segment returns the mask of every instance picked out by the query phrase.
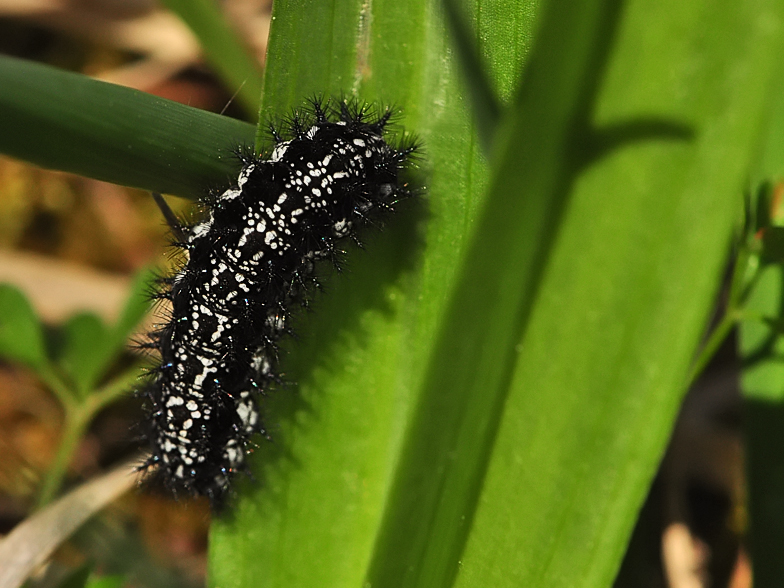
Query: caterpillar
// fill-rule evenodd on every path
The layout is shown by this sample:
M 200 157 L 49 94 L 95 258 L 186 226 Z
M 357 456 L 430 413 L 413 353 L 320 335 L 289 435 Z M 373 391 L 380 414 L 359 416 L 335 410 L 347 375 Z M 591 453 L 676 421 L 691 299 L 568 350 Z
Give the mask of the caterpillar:
M 350 239 L 360 244 L 359 232 L 367 226 L 379 226 L 399 201 L 414 194 L 405 178 L 419 147 L 414 139 L 387 140 L 392 111 L 344 100 L 334 102 L 314 99 L 279 125 L 269 125 L 274 147 L 267 158 L 252 154 L 240 154 L 242 166 L 235 184 L 204 202 L 205 216 L 199 223 L 187 225 L 176 217 L 159 194 L 153 194 L 173 234 L 174 245 L 183 250 L 185 260 L 180 270 L 164 280 L 155 297 L 169 301 L 170 309 L 166 322 L 148 336 L 146 347 L 156 350 L 161 362 L 152 372 L 144 391 L 151 456 L 143 467 L 152 470 L 170 492 L 209 497 L 214 506 L 222 503 L 237 472 L 244 472 L 253 434 L 265 434 L 257 402 L 278 376 L 279 341 L 289 333 L 292 309 L 307 304 L 318 284 L 313 269 L 319 260 L 329 260 L 339 268 L 342 258 L 341 243 Z

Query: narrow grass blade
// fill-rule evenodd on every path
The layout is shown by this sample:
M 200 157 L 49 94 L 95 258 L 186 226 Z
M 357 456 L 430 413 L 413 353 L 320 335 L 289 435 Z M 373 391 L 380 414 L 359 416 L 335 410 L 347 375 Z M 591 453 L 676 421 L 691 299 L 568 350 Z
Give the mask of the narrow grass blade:
M 0 55 L 0 152 L 48 168 L 66 171 L 106 181 L 193 198 L 202 196 L 208 188 L 225 185 L 239 166 L 233 151 L 240 145 L 252 143 L 254 130 L 252 125 L 182 105 L 134 90 L 94 80 L 87 77 Z

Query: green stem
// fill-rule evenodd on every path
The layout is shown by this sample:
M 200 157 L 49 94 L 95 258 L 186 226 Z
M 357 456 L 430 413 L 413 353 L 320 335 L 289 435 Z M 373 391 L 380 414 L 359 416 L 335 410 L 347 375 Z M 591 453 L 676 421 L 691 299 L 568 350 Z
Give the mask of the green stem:
M 125 393 L 139 382 L 142 364 L 137 364 L 129 369 L 107 384 L 89 395 L 86 400 L 86 404 L 91 412 L 91 417 L 107 405 Z
M 736 323 L 738 319 L 738 313 L 733 309 L 728 309 L 717 326 L 711 333 L 707 341 L 701 350 L 692 367 L 687 381 L 688 387 L 692 386 L 703 371 L 725 339 L 729 334 Z
M 52 367 L 47 365 L 37 370 L 36 374 L 56 397 L 63 407 L 71 407 L 75 405 L 76 401 L 75 395 L 68 385 L 56 372 Z
M 91 418 L 90 411 L 82 407 L 72 407 L 66 406 L 63 433 L 55 458 L 44 479 L 37 502 L 37 508 L 41 508 L 51 501 L 60 489 L 68 467 Z
M 54 460 L 44 478 L 36 506 L 40 508 L 50 502 L 59 491 L 71 462 L 85 431 L 95 415 L 107 405 L 129 389 L 138 380 L 139 368 L 135 367 L 125 372 L 102 388 L 88 395 L 82 404 L 75 404 L 69 392 L 64 395 L 68 400 L 63 402 L 65 417 L 63 435 Z M 62 402 L 61 394 L 55 392 Z M 47 378 L 47 384 L 51 383 Z
M 747 274 L 752 257 L 751 244 L 752 237 L 747 237 L 740 247 L 734 263 L 728 297 L 728 308 L 739 308 L 746 294 L 749 290 L 749 285 L 754 282 L 760 274 L 759 269 L 759 258 L 756 254 L 753 258 L 757 260 L 754 275 L 748 277 Z
M 687 381 L 689 388 L 693 385 L 737 322 L 747 318 L 742 310 L 745 297 L 750 290 L 750 285 L 755 283 L 760 274 L 758 266 L 752 277 L 747 277 L 747 271 L 752 255 L 749 245 L 748 240 L 740 247 L 734 263 L 728 294 L 727 308 L 720 322 L 710 335 L 706 343 L 702 348 L 693 364 Z

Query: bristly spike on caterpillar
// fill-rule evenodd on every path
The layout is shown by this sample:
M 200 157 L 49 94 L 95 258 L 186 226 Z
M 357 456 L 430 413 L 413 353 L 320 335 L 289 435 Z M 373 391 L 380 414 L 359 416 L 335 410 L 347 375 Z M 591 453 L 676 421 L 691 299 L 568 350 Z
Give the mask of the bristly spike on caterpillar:
M 274 147 L 268 158 L 240 153 L 243 166 L 234 185 L 205 201 L 206 217 L 189 227 L 180 221 L 158 193 L 153 195 L 187 261 L 170 279 L 159 280 L 156 298 L 171 301 L 170 314 L 144 345 L 160 354 L 160 365 L 151 371 L 145 391 L 152 456 L 143 468 L 153 467 L 165 486 L 175 494 L 205 495 L 217 506 L 223 501 L 237 472 L 245 471 L 251 436 L 264 432 L 256 400 L 270 385 L 280 381 L 277 368 L 280 338 L 290 333 L 291 309 L 307 303 L 318 286 L 313 265 L 327 259 L 340 269 L 343 241 L 352 240 L 361 245 L 358 233 L 361 229 L 378 227 L 399 201 L 413 195 L 403 178 L 418 148 L 416 143 L 392 144 L 384 137 L 393 111 L 386 109 L 377 114 L 371 106 L 347 100 L 332 102 L 314 97 L 306 108 L 296 111 L 281 125 L 269 127 Z

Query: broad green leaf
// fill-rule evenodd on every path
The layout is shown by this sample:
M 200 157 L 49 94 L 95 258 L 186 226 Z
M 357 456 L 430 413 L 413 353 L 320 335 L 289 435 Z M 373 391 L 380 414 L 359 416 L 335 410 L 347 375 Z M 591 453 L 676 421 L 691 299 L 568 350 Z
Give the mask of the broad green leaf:
M 454 582 L 487 466 L 518 353 L 517 345 L 526 328 L 555 237 L 576 180 L 593 154 L 584 148 L 591 145 L 590 115 L 617 16 L 610 4 L 590 1 L 568 6 L 550 2 L 525 71 L 518 101 L 504 123 L 495 147 L 499 156 L 487 201 L 459 277 L 444 325 L 440 332 L 403 449 L 367 579 L 371 586 L 451 586 Z
M 165 5 L 180 16 L 197 36 L 209 62 L 213 65 L 231 93 L 236 92 L 245 109 L 255 117 L 258 111 L 258 104 L 261 94 L 261 74 L 259 66 L 244 47 L 215 0 L 163 0 Z
M 479 47 L 475 39 L 475 35 L 456 0 L 444 0 L 443 4 L 445 14 L 458 56 L 461 63 L 466 86 L 470 94 L 473 113 L 477 122 L 477 131 L 486 153 L 491 153 L 492 142 L 498 126 L 501 116 L 502 107 L 489 78 L 487 69 L 479 52 Z
M 639 508 L 667 442 L 685 386 L 690 362 L 703 331 L 719 284 L 726 250 L 741 207 L 746 178 L 760 146 L 760 130 L 769 110 L 775 81 L 780 75 L 784 6 L 775 0 L 723 5 L 717 3 L 638 0 L 616 5 L 621 19 L 593 115 L 600 136 L 649 117 L 685 123 L 695 130 L 690 141 L 669 141 L 663 136 L 616 149 L 577 178 L 537 293 L 536 305 L 518 343 L 508 396 L 504 399 L 490 461 L 460 565 L 456 586 L 605 587 L 611 585 Z M 560 29 L 591 12 L 565 2 L 552 4 Z M 543 123 L 513 130 L 533 133 Z M 536 184 L 522 193 L 535 198 Z
M 70 318 L 60 330 L 61 338 L 57 360 L 64 372 L 68 375 L 78 391 L 83 396 L 92 391 L 106 369 L 108 364 L 115 356 L 115 351 L 110 340 L 110 331 L 97 315 L 90 313 L 80 313 Z
M 419 135 L 424 146 L 421 173 L 428 192 L 419 202 L 401 204 L 401 213 L 382 234 L 371 236 L 365 251 L 350 251 L 346 271 L 328 281 L 326 291 L 300 320 L 297 340 L 289 345 L 284 356 L 285 379 L 297 385 L 276 390 L 263 402 L 273 444 L 263 443 L 254 456 L 256 484 L 248 484 L 236 511 L 212 525 L 210 584 L 217 586 L 361 586 L 367 572 L 414 393 L 418 389 L 464 245 L 488 177 L 438 2 L 402 1 L 373 2 L 275 2 L 262 112 L 284 114 L 311 94 L 359 96 L 401 108 L 400 126 Z M 481 24 L 515 55 L 521 56 L 534 17 L 531 10 L 513 15 L 497 12 Z M 492 80 L 503 97 L 513 94 L 511 77 L 504 80 Z M 497 64 L 494 71 L 521 71 L 522 62 Z
M 44 366 L 47 360 L 42 326 L 35 312 L 26 296 L 16 288 L 8 284 L 0 284 L 0 356 L 6 359 L 22 363 L 34 368 L 40 368 Z
M 359 0 L 327 1 L 306 0 L 302 1 L 284 0 L 273 4 L 272 19 L 259 124 L 256 140 L 256 148 L 259 152 L 268 141 L 268 123 L 288 114 L 292 108 L 300 107 L 306 99 L 316 96 L 331 97 L 355 95 L 361 72 L 356 69 L 367 61 L 370 30 L 368 7 Z
M 0 56 L 0 152 L 44 167 L 71 172 L 106 181 L 193 198 L 203 196 L 209 188 L 225 185 L 238 169 L 238 162 L 233 152 L 238 146 L 252 144 L 254 131 L 252 125 L 189 107 L 131 89 L 106 83 L 31 62 Z
M 380 274 L 387 251 L 409 252 L 411 236 L 383 235 L 365 254 L 352 256 L 352 276 L 330 285 L 330 295 L 307 320 L 309 331 L 286 363 L 300 383 L 300 392 L 278 391 L 268 406 L 276 447 L 262 446 L 256 468 L 258 480 L 234 515 L 214 527 L 211 546 L 212 584 L 222 586 L 403 585 L 420 586 L 474 585 L 605 586 L 610 583 L 675 415 L 691 357 L 706 319 L 765 107 L 766 92 L 778 51 L 775 23 L 781 18 L 766 2 L 730 9 L 703 3 L 661 6 L 640 1 L 621 8 L 620 3 L 550 3 L 537 59 L 504 130 L 492 193 L 446 320 L 440 319 L 484 181 L 484 169 L 470 146 L 473 137 L 448 58 L 440 17 L 433 6 L 375 3 L 356 50 L 362 96 L 396 92 L 406 114 L 405 124 L 423 135 L 431 168 L 428 229 L 412 269 Z M 348 77 L 337 57 L 353 51 L 307 45 L 339 38 L 329 26 L 314 30 L 305 15 L 315 7 L 279 2 L 275 12 L 286 42 L 272 38 L 264 107 L 270 111 L 293 104 L 301 89 L 325 88 Z M 417 395 L 436 330 L 442 329 L 421 396 Z M 484 44 L 485 56 L 510 41 L 502 36 Z M 275 58 L 292 64 L 290 75 L 275 75 Z M 289 48 L 285 58 L 273 55 L 275 41 Z

